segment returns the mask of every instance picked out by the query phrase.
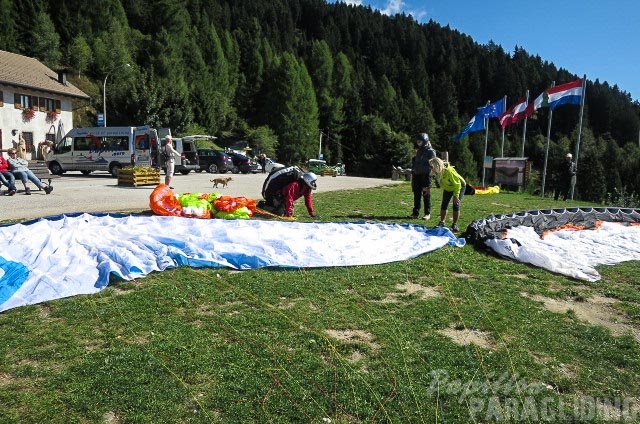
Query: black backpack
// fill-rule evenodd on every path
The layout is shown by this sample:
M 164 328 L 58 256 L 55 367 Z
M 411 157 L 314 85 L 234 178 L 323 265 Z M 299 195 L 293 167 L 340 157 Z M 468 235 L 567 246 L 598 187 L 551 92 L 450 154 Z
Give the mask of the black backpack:
M 299 168 L 295 166 L 284 168 L 271 172 L 263 184 L 262 193 L 263 198 L 267 199 L 269 197 L 273 196 L 284 187 L 292 182 L 302 178 L 304 174 Z
M 170 160 L 170 156 L 167 152 L 166 146 L 167 145 L 163 146 L 161 152 L 162 158 L 165 163 Z

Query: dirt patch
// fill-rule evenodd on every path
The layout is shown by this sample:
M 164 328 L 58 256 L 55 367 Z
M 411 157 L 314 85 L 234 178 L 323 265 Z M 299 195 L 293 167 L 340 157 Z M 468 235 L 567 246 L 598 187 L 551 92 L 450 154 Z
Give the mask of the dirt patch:
M 121 422 L 118 416 L 115 412 L 109 411 L 103 415 L 103 422 L 106 424 L 118 424 Z
M 278 309 L 285 310 L 294 308 L 297 304 L 299 302 L 304 300 L 304 298 L 289 299 L 285 297 L 280 297 L 280 301 L 278 305 Z
M 454 327 L 438 331 L 439 333 L 448 337 L 455 343 L 461 346 L 465 346 L 471 343 L 479 347 L 487 349 L 493 349 L 493 344 L 490 337 L 487 333 L 477 330 L 452 328 Z
M 438 287 L 425 286 L 407 281 L 402 284 L 398 284 L 394 287 L 401 292 L 388 293 L 385 298 L 378 302 L 383 303 L 395 303 L 399 302 L 399 297 L 405 295 L 410 295 L 417 294 L 420 300 L 424 300 L 430 298 L 442 296 Z
M 356 350 L 354 350 L 348 359 L 349 362 L 352 363 L 356 363 L 361 361 L 364 357 L 364 356 L 360 351 Z
M 597 295 L 586 299 L 585 301 L 579 302 L 571 300 L 554 299 L 536 295 L 530 295 L 523 293 L 522 295 L 538 302 L 542 302 L 547 310 L 557 313 L 566 313 L 571 310 L 573 311 L 578 319 L 589 324 L 594 325 L 602 326 L 610 330 L 614 336 L 619 336 L 630 333 L 636 340 L 640 342 L 640 331 L 629 324 L 625 316 L 610 306 L 618 302 L 618 300 Z
M 380 349 L 380 345 L 375 342 L 375 338 L 372 334 L 367 332 L 363 330 L 332 330 L 330 329 L 325 331 L 329 336 L 345 343 L 351 344 L 360 343 L 367 345 L 372 351 L 376 351 Z
M 14 378 L 9 375 L 4 373 L 0 373 L 0 386 L 7 386 L 15 383 L 16 381 Z

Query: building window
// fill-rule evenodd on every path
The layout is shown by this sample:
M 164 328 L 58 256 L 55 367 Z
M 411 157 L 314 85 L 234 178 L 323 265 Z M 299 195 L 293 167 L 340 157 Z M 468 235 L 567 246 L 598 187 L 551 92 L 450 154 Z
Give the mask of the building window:
M 20 104 L 21 108 L 26 109 L 31 108 L 32 106 L 32 100 L 31 96 L 27 95 L 20 95 Z
M 27 152 L 33 152 L 34 147 L 33 144 L 33 133 L 31 132 L 22 132 L 22 136 L 24 137 L 25 143 L 25 147 Z

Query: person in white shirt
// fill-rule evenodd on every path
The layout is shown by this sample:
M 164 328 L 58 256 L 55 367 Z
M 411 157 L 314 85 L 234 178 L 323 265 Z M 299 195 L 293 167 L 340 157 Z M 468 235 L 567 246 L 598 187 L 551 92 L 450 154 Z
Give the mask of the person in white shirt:
M 181 158 L 181 154 L 173 147 L 172 137 L 168 134 L 165 138 L 165 144 L 163 148 L 166 159 L 165 160 L 166 171 L 165 176 L 165 185 L 169 186 L 169 188 L 174 189 L 171 185 L 174 173 L 175 167 L 175 157 Z

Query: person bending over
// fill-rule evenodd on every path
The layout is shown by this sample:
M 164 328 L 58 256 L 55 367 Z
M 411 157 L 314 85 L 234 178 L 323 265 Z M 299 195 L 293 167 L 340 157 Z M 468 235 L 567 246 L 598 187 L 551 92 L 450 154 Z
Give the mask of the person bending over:
M 304 197 L 307 210 L 311 217 L 317 217 L 313 207 L 312 191 L 317 189 L 317 176 L 311 172 L 303 173 L 296 167 L 288 167 L 271 173 L 265 181 L 262 192 L 265 202 L 261 207 L 268 211 L 281 216 L 292 217 L 294 210 L 294 202 L 301 197 Z
M 440 185 L 443 190 L 439 227 L 445 226 L 449 202 L 453 199 L 453 223 L 451 227 L 451 231 L 460 231 L 457 223 L 460 217 L 460 209 L 461 203 L 466 187 L 466 182 L 458 173 L 452 165 L 444 162 L 438 157 L 430 159 L 431 168 L 436 177 L 440 179 Z

